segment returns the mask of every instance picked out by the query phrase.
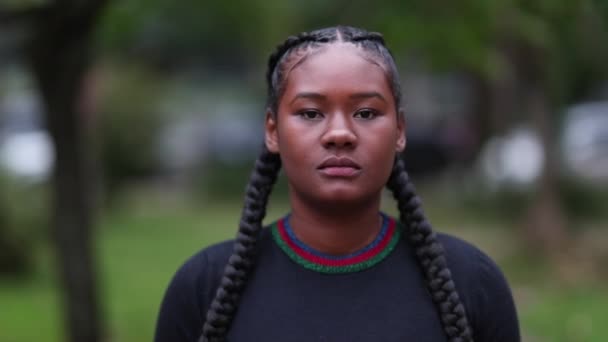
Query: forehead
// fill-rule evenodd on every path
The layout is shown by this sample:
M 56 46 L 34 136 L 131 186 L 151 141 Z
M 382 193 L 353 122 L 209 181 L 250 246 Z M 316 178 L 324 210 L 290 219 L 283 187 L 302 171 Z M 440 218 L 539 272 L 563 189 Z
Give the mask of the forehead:
M 342 93 L 378 92 L 388 99 L 393 99 L 392 93 L 385 70 L 373 57 L 369 56 L 361 49 L 350 43 L 334 43 L 316 50 L 306 56 L 302 61 L 298 63 L 288 72 L 285 90 L 283 97 L 293 96 L 301 92 L 315 92 L 327 95 Z

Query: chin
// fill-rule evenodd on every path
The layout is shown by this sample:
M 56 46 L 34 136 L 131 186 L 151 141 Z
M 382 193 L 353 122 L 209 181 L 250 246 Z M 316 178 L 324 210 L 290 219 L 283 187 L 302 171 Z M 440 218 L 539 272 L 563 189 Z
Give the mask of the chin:
M 321 193 L 316 195 L 315 201 L 320 205 L 333 208 L 342 207 L 344 208 L 365 205 L 375 202 L 379 198 L 379 193 L 368 193 L 362 192 L 358 189 L 354 189 L 351 187 L 335 187 L 331 189 L 325 189 Z

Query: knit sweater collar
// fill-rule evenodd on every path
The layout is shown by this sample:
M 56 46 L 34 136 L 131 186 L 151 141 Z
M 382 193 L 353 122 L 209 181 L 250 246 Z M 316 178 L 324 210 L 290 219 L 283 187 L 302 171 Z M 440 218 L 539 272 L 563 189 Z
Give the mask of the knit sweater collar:
M 361 249 L 353 253 L 338 256 L 326 254 L 316 250 L 298 239 L 289 224 L 289 215 L 285 216 L 274 223 L 270 227 L 272 234 L 274 240 L 284 253 L 293 261 L 303 267 L 321 273 L 334 274 L 358 272 L 372 267 L 386 258 L 396 246 L 401 234 L 401 229 L 394 219 L 380 212 L 382 219 L 382 226 L 379 233 L 373 241 Z

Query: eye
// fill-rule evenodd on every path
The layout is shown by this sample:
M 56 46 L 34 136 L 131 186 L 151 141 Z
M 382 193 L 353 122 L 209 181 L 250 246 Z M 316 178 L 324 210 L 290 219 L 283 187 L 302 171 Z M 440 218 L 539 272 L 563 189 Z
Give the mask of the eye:
M 309 120 L 319 120 L 323 118 L 323 114 L 316 110 L 304 110 L 297 113 L 297 114 L 304 119 Z
M 360 109 L 362 110 L 358 110 L 354 115 L 355 118 L 357 118 L 365 120 L 370 120 L 375 118 L 378 114 L 377 112 L 371 109 Z

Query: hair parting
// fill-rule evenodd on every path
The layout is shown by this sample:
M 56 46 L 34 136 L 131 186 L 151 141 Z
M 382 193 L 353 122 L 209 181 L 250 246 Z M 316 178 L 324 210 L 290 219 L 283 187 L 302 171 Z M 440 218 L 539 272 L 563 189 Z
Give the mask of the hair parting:
M 264 147 L 256 162 L 246 189 L 245 201 L 233 252 L 227 263 L 220 285 L 207 313 L 199 342 L 217 342 L 224 341 L 251 271 L 255 266 L 257 240 L 260 233 L 268 199 L 281 167 L 280 157 L 270 152 Z M 401 221 L 406 230 L 406 237 L 413 248 L 420 268 L 425 277 L 430 294 L 437 309 L 446 335 L 449 342 L 472 342 L 472 331 L 446 261 L 443 248 L 422 210 L 421 202 L 407 173 L 402 159 L 397 156 L 387 186 L 397 201 Z M 269 57 L 266 78 L 268 88 L 267 107 L 270 112 L 276 115 L 279 100 L 281 96 L 290 64 L 294 63 L 292 56 L 299 55 L 322 45 L 337 42 L 345 42 L 354 44 L 376 62 L 380 63 L 384 68 L 394 95 L 396 108 L 401 109 L 401 93 L 398 73 L 392 55 L 386 46 L 381 34 L 347 26 L 338 26 L 290 36 Z

